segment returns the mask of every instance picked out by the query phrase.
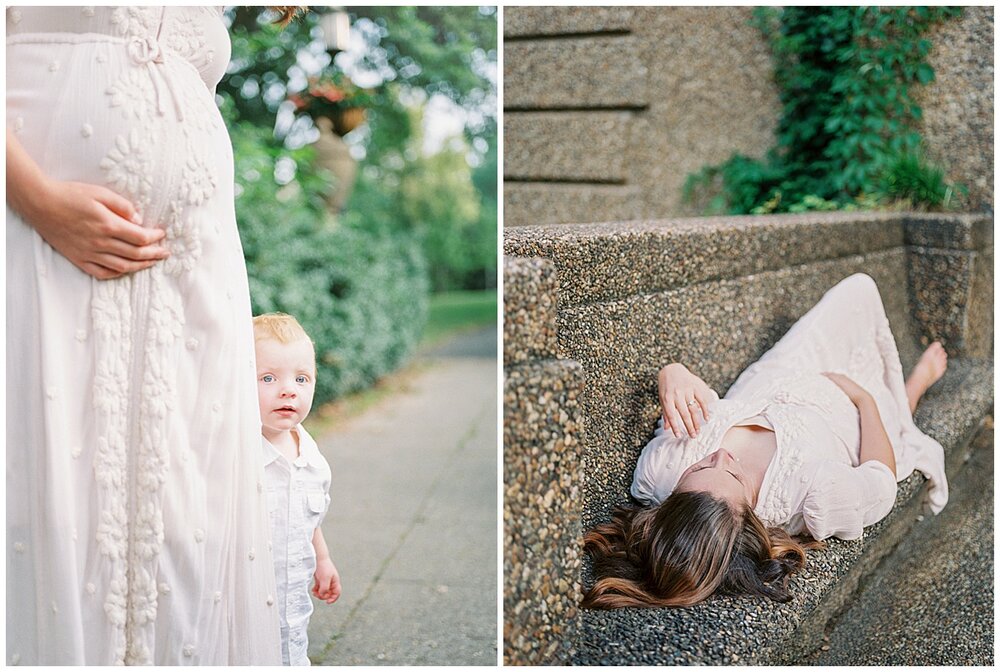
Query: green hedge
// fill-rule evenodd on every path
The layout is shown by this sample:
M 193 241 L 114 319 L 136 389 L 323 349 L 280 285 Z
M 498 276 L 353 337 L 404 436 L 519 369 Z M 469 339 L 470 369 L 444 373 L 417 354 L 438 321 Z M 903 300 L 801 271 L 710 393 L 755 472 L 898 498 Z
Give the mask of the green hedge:
M 324 212 L 319 197 L 326 177 L 311 172 L 309 150 L 288 151 L 275 142 L 269 132 L 242 122 L 231 128 L 235 154 L 237 191 L 236 210 L 247 266 L 254 314 L 279 310 L 294 316 L 301 322 L 316 344 L 318 370 L 316 404 L 368 386 L 381 376 L 397 367 L 414 349 L 426 324 L 429 287 L 426 261 L 419 240 L 411 233 L 367 221 L 365 228 L 335 222 Z M 273 176 L 277 160 L 293 160 L 301 168 L 293 181 L 280 189 Z

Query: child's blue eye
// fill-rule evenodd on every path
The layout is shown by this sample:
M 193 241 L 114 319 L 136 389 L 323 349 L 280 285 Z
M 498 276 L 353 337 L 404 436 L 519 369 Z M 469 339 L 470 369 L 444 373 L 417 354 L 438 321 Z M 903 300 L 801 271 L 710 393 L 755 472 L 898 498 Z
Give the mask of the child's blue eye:
M 296 382 L 300 383 L 301 384 L 306 384 L 304 383 L 308 382 L 308 378 L 305 375 L 301 375 L 296 378 Z
M 274 376 L 270 374 L 265 374 L 267 375 L 262 376 L 261 380 L 266 383 L 269 383 L 275 381 Z

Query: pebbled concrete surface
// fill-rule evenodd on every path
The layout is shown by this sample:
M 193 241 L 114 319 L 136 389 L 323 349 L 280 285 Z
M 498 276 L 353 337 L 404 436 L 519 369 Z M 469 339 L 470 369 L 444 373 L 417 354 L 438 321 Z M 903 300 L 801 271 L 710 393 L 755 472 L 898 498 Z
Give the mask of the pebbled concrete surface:
M 913 318 L 914 291 L 927 292 L 927 274 L 912 263 L 922 252 L 918 243 L 933 243 L 966 255 L 963 246 L 982 242 L 981 225 L 967 218 L 911 216 L 905 213 L 813 213 L 801 215 L 520 227 L 504 231 L 507 255 L 542 256 L 555 267 L 557 360 L 536 368 L 516 366 L 533 382 L 510 403 L 505 397 L 505 485 L 537 473 L 548 444 L 559 438 L 556 408 L 549 406 L 551 381 L 564 379 L 566 366 L 578 367 L 584 382 L 572 420 L 583 429 L 581 454 L 579 458 L 579 491 L 541 484 L 505 513 L 505 549 L 511 554 L 511 541 L 549 526 L 566 532 L 581 521 L 583 529 L 603 521 L 612 505 L 626 500 L 636 456 L 649 437 L 657 415 L 655 372 L 666 361 L 686 361 L 721 393 L 833 284 L 854 272 L 869 272 L 878 284 L 905 368 L 914 364 L 926 333 Z M 919 509 L 923 477 L 915 474 L 899 485 L 896 510 L 858 541 L 831 541 L 824 551 L 811 553 L 809 567 L 792 581 L 793 601 L 785 606 L 744 598 L 716 598 L 689 610 L 579 611 L 572 632 L 570 661 L 587 664 L 788 664 L 818 646 L 826 622 L 853 598 L 856 586 L 907 533 Z M 991 357 L 964 360 L 955 356 L 947 380 L 931 392 L 916 421 L 945 445 L 946 453 L 959 452 L 993 404 Z M 541 594 L 530 581 L 536 559 L 528 555 L 519 572 L 505 572 L 519 610 L 506 608 L 505 634 L 548 609 L 552 593 Z M 971 305 L 980 298 L 968 274 L 938 279 L 938 292 L 958 298 L 942 306 L 966 312 L 966 330 L 990 318 L 982 333 L 992 333 L 991 313 Z M 514 438 L 524 442 L 517 462 L 509 460 Z M 591 581 L 583 562 L 583 585 Z
M 322 527 L 343 584 L 342 598 L 332 606 L 317 602 L 309 627 L 309 656 L 315 665 L 495 665 L 497 661 L 497 347 L 495 325 L 444 344 L 421 357 L 421 368 L 403 389 L 383 399 L 359 416 L 316 438 L 333 471 L 330 509 Z
M 579 632 L 574 651 L 574 662 L 587 665 L 736 664 L 794 664 L 800 655 L 819 647 L 824 624 L 842 605 L 853 603 L 855 586 L 906 535 L 919 511 L 924 478 L 918 473 L 899 483 L 895 508 L 887 518 L 866 529 L 862 539 L 850 541 L 828 539 L 826 549 L 808 552 L 807 567 L 791 579 L 792 602 L 783 604 L 747 597 L 717 596 L 688 609 L 624 609 L 612 611 L 581 610 Z M 960 451 L 963 436 L 968 439 L 992 404 L 992 368 L 978 362 L 956 362 L 941 387 L 927 396 L 917 423 L 923 427 L 923 419 L 933 418 L 941 424 L 926 429 L 945 445 L 946 454 Z M 588 586 L 592 580 L 585 562 L 584 583 Z M 950 413 L 958 407 L 965 413 Z M 973 581 L 980 575 L 972 571 Z
M 839 618 L 822 651 L 801 662 L 819 665 L 994 665 L 994 579 L 993 556 L 994 532 L 994 459 L 993 432 L 989 431 L 952 483 L 953 495 L 939 516 L 925 518 L 882 564 L 849 610 Z

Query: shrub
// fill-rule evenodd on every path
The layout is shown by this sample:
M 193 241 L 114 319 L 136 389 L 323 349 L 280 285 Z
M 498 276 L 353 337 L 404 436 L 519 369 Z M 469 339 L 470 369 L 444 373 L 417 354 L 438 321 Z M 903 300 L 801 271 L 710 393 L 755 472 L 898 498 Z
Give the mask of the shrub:
M 723 164 L 703 169 L 688 178 L 684 194 L 686 202 L 704 206 L 708 213 L 792 212 L 873 203 L 866 195 L 882 191 L 887 196 L 905 192 L 914 205 L 945 206 L 950 200 L 941 196 L 943 173 L 937 181 L 933 169 L 910 159 L 919 149 L 922 140 L 915 127 L 923 112 L 910 95 L 911 87 L 932 83 L 935 73 L 926 60 L 932 44 L 923 36 L 932 25 L 959 14 L 961 9 L 945 7 L 811 7 L 757 8 L 753 22 L 762 31 L 771 48 L 782 111 L 776 132 L 777 144 L 762 161 L 736 155 Z M 884 180 L 896 180 L 889 187 Z
M 888 200 L 904 201 L 914 206 L 949 207 L 957 195 L 968 193 L 963 185 L 950 184 L 946 179 L 944 169 L 929 162 L 921 152 L 908 152 L 892 158 L 880 175 L 879 184 L 879 195 Z
M 317 354 L 316 403 L 366 387 L 401 363 L 417 344 L 426 321 L 429 285 L 425 260 L 417 236 L 369 221 L 364 228 L 345 220 L 335 225 L 323 209 L 321 197 L 326 177 L 312 168 L 309 148 L 287 151 L 265 130 L 240 122 L 231 128 L 237 167 L 237 215 L 248 271 L 253 313 L 281 311 L 295 316 L 314 340 Z M 274 177 L 278 161 L 293 161 L 299 167 L 293 180 L 280 188 Z

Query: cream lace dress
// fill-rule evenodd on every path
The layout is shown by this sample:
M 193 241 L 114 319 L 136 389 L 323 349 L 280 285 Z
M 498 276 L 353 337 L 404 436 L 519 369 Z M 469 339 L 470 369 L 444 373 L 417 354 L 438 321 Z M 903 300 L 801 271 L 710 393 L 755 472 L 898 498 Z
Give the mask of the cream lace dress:
M 109 282 L 85 276 L 7 208 L 7 662 L 11 664 L 280 664 L 280 639 L 259 452 L 260 435 L 247 278 L 235 220 L 231 143 L 214 101 L 214 88 L 229 62 L 229 39 L 218 8 L 144 7 L 7 7 L 7 125 L 49 177 L 105 185 L 133 200 L 148 226 L 165 227 L 172 256 L 151 269 Z
M 675 437 L 660 425 L 638 459 L 631 491 L 634 497 L 647 504 L 658 504 L 668 497 L 685 469 L 718 448 L 728 428 L 761 416 L 776 434 L 777 447 L 762 484 L 755 511 L 767 525 L 783 526 L 792 534 L 808 532 L 814 539 L 861 537 L 864 528 L 885 517 L 894 505 L 897 483 L 918 469 L 930 480 L 926 503 L 935 514 L 947 503 L 948 493 L 942 446 L 915 427 L 908 405 L 898 353 L 875 282 L 868 275 L 855 274 L 835 285 L 766 355 L 745 370 L 724 397 L 709 406 L 710 419 L 696 439 Z M 849 376 L 874 396 L 895 454 L 897 469 L 895 479 L 886 465 L 876 461 L 860 462 L 860 422 L 856 406 L 822 371 L 835 371 Z

